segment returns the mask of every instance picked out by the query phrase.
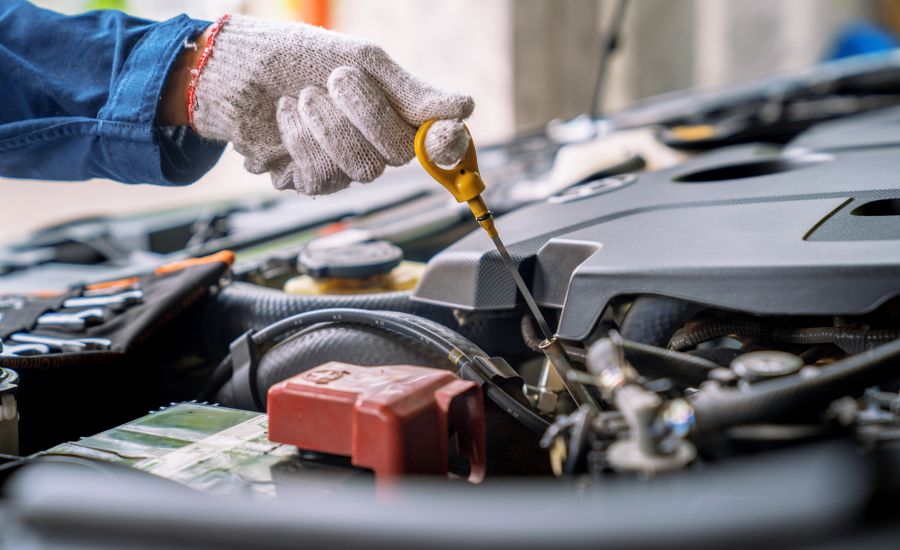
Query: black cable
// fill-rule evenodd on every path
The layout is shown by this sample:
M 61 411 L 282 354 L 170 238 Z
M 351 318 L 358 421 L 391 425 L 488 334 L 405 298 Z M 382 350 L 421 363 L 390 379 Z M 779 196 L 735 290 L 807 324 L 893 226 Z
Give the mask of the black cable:
M 636 298 L 630 305 L 619 327 L 619 331 L 624 339 L 644 344 L 660 347 L 665 347 L 677 330 L 704 308 L 700 305 L 671 297 L 651 295 L 644 295 Z
M 339 308 L 333 308 L 301 313 L 285 318 L 254 333 L 250 337 L 256 347 L 268 346 L 291 335 L 299 329 L 322 324 L 356 324 L 386 330 L 413 339 L 442 354 L 457 367 L 459 376 L 475 377 L 489 399 L 528 428 L 537 433 L 543 433 L 550 424 L 497 386 L 475 361 L 475 357 L 490 359 L 473 344 L 444 327 L 431 323 L 432 326 L 425 326 L 426 320 L 395 312 Z M 227 381 L 231 366 L 230 353 L 214 371 L 211 382 Z M 218 388 L 211 383 L 204 392 L 204 396 L 213 395 Z M 455 342 L 445 337 L 440 331 L 451 337 Z
M 879 330 L 847 327 L 831 327 L 789 328 L 767 326 L 757 321 L 728 319 L 701 322 L 673 336 L 667 345 L 670 349 L 681 351 L 695 347 L 704 342 L 732 335 L 742 338 L 760 338 L 781 343 L 803 345 L 834 344 L 848 353 L 859 353 L 878 345 L 900 338 L 900 330 L 892 329 L 883 329 Z

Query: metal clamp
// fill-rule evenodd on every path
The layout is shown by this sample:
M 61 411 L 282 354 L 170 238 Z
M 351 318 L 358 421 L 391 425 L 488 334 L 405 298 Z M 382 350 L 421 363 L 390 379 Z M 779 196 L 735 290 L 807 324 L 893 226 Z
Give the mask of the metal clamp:
M 238 408 L 250 410 L 263 410 L 263 405 L 259 399 L 257 388 L 257 372 L 260 355 L 258 347 L 253 340 L 254 331 L 250 330 L 238 337 L 230 346 L 231 358 L 233 374 L 232 379 L 235 403 Z

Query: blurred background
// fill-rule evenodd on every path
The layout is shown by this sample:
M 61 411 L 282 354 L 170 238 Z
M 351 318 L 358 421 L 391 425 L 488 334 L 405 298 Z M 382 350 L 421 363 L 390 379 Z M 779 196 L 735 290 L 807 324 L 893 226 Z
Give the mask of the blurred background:
M 95 9 L 119 9 L 146 18 L 165 19 L 184 12 L 195 18 L 213 19 L 224 13 L 241 13 L 268 18 L 303 21 L 364 37 L 381 44 L 402 66 L 437 85 L 473 94 L 477 107 L 469 126 L 480 145 L 505 140 L 516 134 L 545 126 L 550 120 L 570 118 L 595 109 L 595 99 L 603 112 L 618 109 L 649 96 L 673 90 L 715 87 L 764 75 L 794 71 L 822 61 L 863 51 L 893 47 L 895 34 L 900 28 L 900 2 L 889 0 L 852 1 L 846 0 L 631 0 L 621 22 L 621 39 L 611 60 L 601 95 L 595 93 L 602 39 L 616 18 L 617 0 L 256 0 L 38 0 L 38 5 L 70 14 Z M 0 240 L 7 240 L 45 225 L 80 216 L 119 214 L 249 195 L 273 194 L 267 176 L 254 176 L 243 171 L 240 156 L 229 149 L 215 169 L 191 187 L 173 188 L 121 184 L 102 180 L 68 183 L 0 179 L 0 204 L 5 205 Z M 314 199 L 297 197 L 314 208 Z

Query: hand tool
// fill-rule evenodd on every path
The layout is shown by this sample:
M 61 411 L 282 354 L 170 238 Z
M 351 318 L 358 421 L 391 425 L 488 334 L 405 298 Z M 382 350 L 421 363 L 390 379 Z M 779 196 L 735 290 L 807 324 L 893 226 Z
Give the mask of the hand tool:
M 48 346 L 41 344 L 29 343 L 27 344 L 7 344 L 0 353 L 0 357 L 22 357 L 47 354 L 51 352 Z
M 82 292 L 82 296 L 86 297 L 91 296 L 107 296 L 126 291 L 140 289 L 140 281 L 135 278 L 133 279 L 126 279 L 114 282 L 111 287 L 103 285 L 95 287 L 87 287 Z
M 58 312 L 46 313 L 37 318 L 37 325 L 45 327 L 58 327 L 76 330 L 103 323 L 105 319 L 105 314 L 103 308 L 93 308 L 76 312 L 66 313 Z
M 62 305 L 65 308 L 98 307 L 110 307 L 117 310 L 124 309 L 143 302 L 143 291 L 135 289 L 114 294 L 93 296 L 72 297 L 65 300 Z
M 73 338 L 59 338 L 26 333 L 14 333 L 8 339 L 18 343 L 39 344 L 44 345 L 54 350 L 64 352 L 98 350 L 109 350 L 112 344 L 111 340 L 104 338 L 95 337 Z
M 474 142 L 467 128 L 466 129 L 469 139 L 468 149 L 456 166 L 449 169 L 442 168 L 432 161 L 426 150 L 425 141 L 428 130 L 436 120 L 429 120 L 420 126 L 415 137 L 414 146 L 417 158 L 429 175 L 449 191 L 458 202 L 466 202 L 476 221 L 485 231 L 494 244 L 503 263 L 514 280 L 517 287 L 539 327 L 545 339 L 540 346 L 573 398 L 579 404 L 588 403 L 597 406 L 593 395 L 581 384 L 568 378 L 568 373 L 575 370 L 559 339 L 555 337 L 500 237 L 493 218 L 493 214 L 481 196 L 486 187 L 480 175 Z

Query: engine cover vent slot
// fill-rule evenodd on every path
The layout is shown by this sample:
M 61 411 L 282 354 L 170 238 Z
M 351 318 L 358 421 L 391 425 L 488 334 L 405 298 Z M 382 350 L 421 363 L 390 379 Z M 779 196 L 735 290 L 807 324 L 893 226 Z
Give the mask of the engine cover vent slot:
M 867 217 L 900 216 L 900 198 L 891 198 L 876 200 L 864 203 L 851 211 L 851 215 L 856 216 Z
M 672 180 L 679 183 L 706 183 L 723 182 L 779 174 L 811 166 L 831 159 L 830 155 L 816 154 L 804 154 L 757 160 L 711 167 L 688 173 L 676 177 Z

